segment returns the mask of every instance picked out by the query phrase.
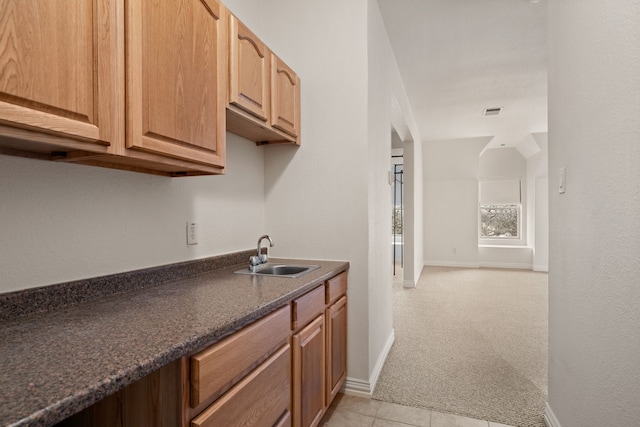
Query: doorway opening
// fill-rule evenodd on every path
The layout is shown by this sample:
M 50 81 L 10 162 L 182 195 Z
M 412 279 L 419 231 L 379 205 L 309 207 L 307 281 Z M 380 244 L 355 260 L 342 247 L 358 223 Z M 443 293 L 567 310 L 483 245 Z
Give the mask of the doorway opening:
M 404 166 L 402 163 L 403 159 L 403 155 L 396 155 L 392 157 L 392 173 L 393 177 L 392 192 L 392 205 L 393 209 L 392 214 L 392 241 L 393 271 L 394 277 L 396 274 L 396 267 L 399 262 L 401 268 L 404 268 L 404 216 L 403 193 L 404 189 L 403 172 Z

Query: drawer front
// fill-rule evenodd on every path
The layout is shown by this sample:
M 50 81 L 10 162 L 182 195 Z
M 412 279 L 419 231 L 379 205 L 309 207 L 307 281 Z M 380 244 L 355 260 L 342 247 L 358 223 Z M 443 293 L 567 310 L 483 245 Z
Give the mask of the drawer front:
M 191 427 L 226 427 L 241 426 L 245 427 L 260 426 L 270 427 L 287 420 L 289 416 L 291 405 L 291 346 L 287 344 L 277 352 L 201 414 L 192 420 Z
M 293 319 L 292 327 L 294 331 L 305 325 L 324 311 L 325 303 L 325 291 L 323 286 L 321 286 L 293 301 L 292 308 L 293 308 L 292 321 Z
M 191 391 L 190 402 L 193 409 L 207 400 L 212 400 L 219 396 L 266 358 L 266 356 L 288 339 L 290 331 L 291 308 L 286 306 L 255 323 L 246 327 L 207 349 L 191 357 Z
M 326 303 L 331 304 L 347 292 L 347 273 L 346 271 L 328 280 L 326 286 Z

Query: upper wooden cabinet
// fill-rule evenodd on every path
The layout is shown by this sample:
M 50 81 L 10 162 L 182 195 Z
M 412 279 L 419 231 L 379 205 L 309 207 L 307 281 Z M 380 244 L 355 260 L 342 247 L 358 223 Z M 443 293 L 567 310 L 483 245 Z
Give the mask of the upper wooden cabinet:
M 228 97 L 227 130 L 261 144 L 286 142 L 300 144 L 300 84 L 299 77 L 241 22 L 234 16 L 230 14 L 229 23 L 229 84 Z
M 108 148 L 121 144 L 124 137 L 122 127 L 124 110 L 117 100 L 122 91 L 118 57 L 118 13 L 116 0 L 41 0 L 19 1 L 3 0 L 0 4 L 0 25 L 2 35 L 0 39 L 0 124 L 4 125 L 0 131 L 0 141 L 3 147 L 10 150 L 24 150 L 46 153 L 57 150 L 71 149 L 107 152 Z M 31 140 L 33 133 L 24 130 L 44 132 L 45 136 Z M 46 141 L 53 142 L 54 146 L 47 146 Z M 59 138 L 47 139 L 49 135 Z
M 225 35 L 222 16 L 223 8 L 217 0 L 157 1 L 127 1 L 126 80 L 127 107 L 126 134 L 127 148 L 216 167 L 224 167 L 225 110 L 224 89 L 226 76 L 223 56 Z
M 241 22 L 234 16 L 230 14 L 229 62 L 230 66 L 229 81 L 229 103 L 251 114 L 260 120 L 265 122 L 269 119 L 270 97 L 270 53 L 266 46 Z
M 175 176 L 223 173 L 225 164 L 225 117 L 227 68 L 226 63 L 227 11 L 218 0 L 187 0 L 178 2 L 106 0 L 29 0 L 5 0 L 0 3 L 0 24 L 3 28 L 0 40 L 0 153 L 110 167 Z
M 295 138 L 299 137 L 300 127 L 300 82 L 298 76 L 281 59 L 274 55 L 271 56 L 271 88 L 272 95 L 271 100 L 271 123 L 273 127 L 285 132 Z
M 0 10 L 0 153 L 177 176 L 224 173 L 226 130 L 261 143 L 286 142 L 300 144 L 300 83 L 296 74 L 271 52 L 247 27 L 230 14 L 219 0 L 192 0 L 170 1 L 148 0 L 1 0 Z

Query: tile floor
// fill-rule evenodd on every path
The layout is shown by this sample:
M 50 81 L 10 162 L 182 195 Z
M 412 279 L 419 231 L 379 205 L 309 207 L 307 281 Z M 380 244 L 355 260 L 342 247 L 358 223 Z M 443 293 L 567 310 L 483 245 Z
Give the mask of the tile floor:
M 320 427 L 512 427 L 507 425 L 417 408 L 410 407 L 378 401 L 372 399 L 347 395 L 339 393 L 335 398 L 320 424 Z

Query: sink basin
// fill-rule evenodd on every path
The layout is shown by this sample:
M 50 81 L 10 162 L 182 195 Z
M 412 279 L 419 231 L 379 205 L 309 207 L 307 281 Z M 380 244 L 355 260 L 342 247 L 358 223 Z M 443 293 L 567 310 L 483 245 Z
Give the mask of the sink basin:
M 293 278 L 300 277 L 320 267 L 316 265 L 285 264 L 284 264 L 267 264 L 258 267 L 256 272 L 252 272 L 248 268 L 235 271 L 236 274 L 258 275 Z

